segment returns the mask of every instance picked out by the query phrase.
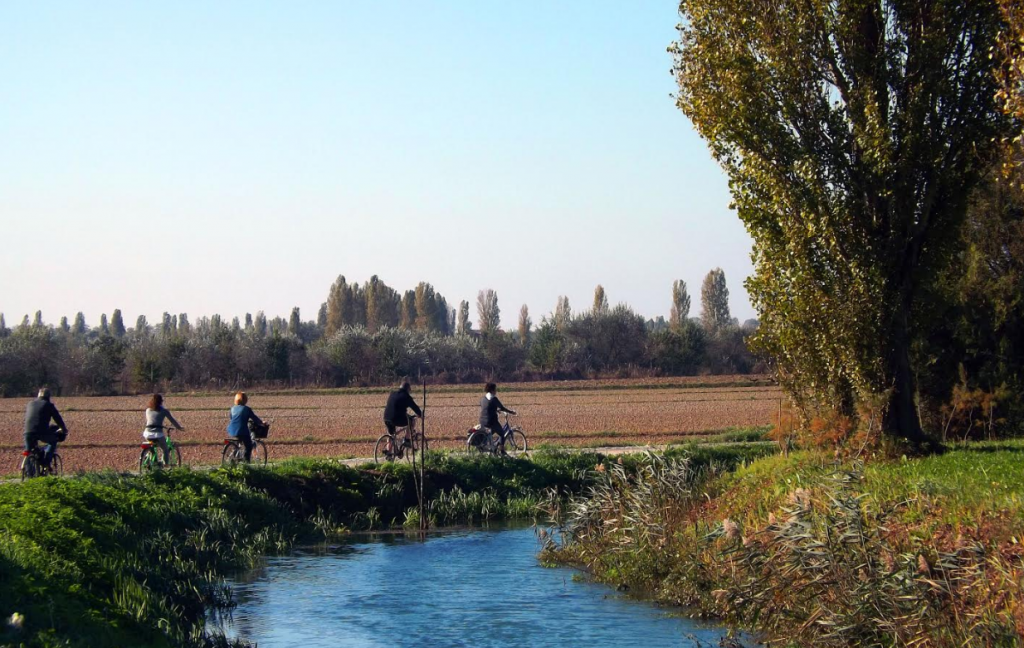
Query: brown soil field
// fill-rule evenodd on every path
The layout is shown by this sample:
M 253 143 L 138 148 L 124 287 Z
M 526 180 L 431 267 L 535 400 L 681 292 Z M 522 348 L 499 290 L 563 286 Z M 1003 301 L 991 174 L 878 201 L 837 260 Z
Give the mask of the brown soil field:
M 500 385 L 499 395 L 505 405 L 520 412 L 515 422 L 523 427 L 532 447 L 541 444 L 582 447 L 669 443 L 733 428 L 768 424 L 779 403 L 780 389 L 761 376 L 717 376 L 713 377 L 520 383 Z M 371 456 L 375 440 L 384 430 L 381 417 L 387 390 L 352 390 L 289 393 L 285 392 L 251 393 L 249 404 L 262 418 L 274 422 L 267 442 L 271 460 L 295 456 Z M 147 397 L 54 397 L 72 435 L 60 448 L 66 472 L 104 469 L 128 470 L 137 466 Z M 164 403 L 187 431 L 176 435 L 185 462 L 195 466 L 219 462 L 232 394 L 170 394 Z M 432 448 L 462 448 L 466 430 L 477 422 L 481 392 L 479 385 L 431 387 L 427 395 L 426 432 Z M 25 399 L 0 399 L 0 474 L 14 473 L 20 460 Z M 422 406 L 422 391 L 414 387 L 414 397 Z

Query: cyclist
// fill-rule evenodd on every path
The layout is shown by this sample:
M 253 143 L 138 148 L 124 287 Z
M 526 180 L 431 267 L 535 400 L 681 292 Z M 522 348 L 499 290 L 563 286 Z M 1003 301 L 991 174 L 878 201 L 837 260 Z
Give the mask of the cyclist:
M 39 390 L 37 398 L 29 403 L 26 409 L 24 439 L 26 451 L 34 451 L 38 441 L 46 444 L 43 455 L 43 465 L 48 467 L 57 448 L 57 443 L 66 437 L 68 430 L 58 410 L 51 402 L 51 393 L 48 387 L 43 387 Z M 56 425 L 50 425 L 51 419 Z
M 496 394 L 497 387 L 495 383 L 490 382 L 485 385 L 485 394 L 481 401 L 480 419 L 479 420 L 481 429 L 488 429 L 491 433 L 496 434 L 500 442 L 504 435 L 504 430 L 498 418 L 498 412 L 507 412 L 514 415 L 516 412 L 503 406 Z
M 422 416 L 422 413 L 410 394 L 411 386 L 408 380 L 404 379 L 400 387 L 389 395 L 384 411 L 383 417 L 384 423 L 391 438 L 395 436 L 397 428 L 408 425 L 408 410 L 411 409 L 418 416 Z M 402 445 L 411 447 L 411 440 L 407 433 Z M 386 450 L 389 454 L 394 451 L 389 440 Z
M 169 450 L 164 429 L 164 420 L 169 420 L 177 430 L 184 431 L 183 427 L 178 423 L 167 409 L 163 407 L 163 398 L 161 394 L 153 394 L 145 411 L 146 421 L 146 426 L 143 432 L 144 439 L 152 442 L 163 451 L 163 462 L 166 466 L 169 461 Z
M 251 461 L 251 455 L 254 444 L 248 424 L 251 421 L 262 427 L 263 423 L 247 404 L 248 398 L 246 392 L 237 392 L 234 400 L 235 404 L 230 411 L 230 421 L 227 428 L 228 435 L 239 440 L 243 443 L 245 450 L 244 458 L 247 463 Z

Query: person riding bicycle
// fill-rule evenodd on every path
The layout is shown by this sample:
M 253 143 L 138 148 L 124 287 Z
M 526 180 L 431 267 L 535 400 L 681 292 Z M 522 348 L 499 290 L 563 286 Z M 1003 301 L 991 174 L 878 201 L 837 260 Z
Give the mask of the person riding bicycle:
M 394 437 L 398 427 L 408 426 L 408 410 L 410 409 L 418 416 L 422 416 L 422 412 L 411 396 L 411 386 L 408 380 L 403 380 L 401 386 L 389 395 L 384 411 L 383 420 L 390 436 Z M 411 446 L 411 440 L 407 433 L 402 443 L 403 446 Z M 388 448 L 389 453 L 394 449 Z
M 229 437 L 236 438 L 243 443 L 245 449 L 244 460 L 250 463 L 254 442 L 249 427 L 250 420 L 259 426 L 265 425 L 247 404 L 248 398 L 246 392 L 237 392 L 234 400 L 235 404 L 230 411 L 230 420 L 227 430 Z
M 495 383 L 488 382 L 485 386 L 485 394 L 481 401 L 480 417 L 479 421 L 482 430 L 489 430 L 492 434 L 496 434 L 499 440 L 503 438 L 504 434 L 504 429 L 498 418 L 498 412 L 506 412 L 514 415 L 516 412 L 503 406 L 496 394 L 497 387 Z
M 144 439 L 151 442 L 163 451 L 163 464 L 169 463 L 169 449 L 164 428 L 164 420 L 169 420 L 177 430 L 184 431 L 183 427 L 178 423 L 167 409 L 163 407 L 163 398 L 161 394 L 153 394 L 145 411 L 146 421 L 146 426 L 143 432 Z
M 68 431 L 67 427 L 58 410 L 51 402 L 51 393 L 48 387 L 44 387 L 39 390 L 37 398 L 29 403 L 26 409 L 24 439 L 26 451 L 34 451 L 38 441 L 46 444 L 42 460 L 44 466 L 49 466 L 56 451 L 58 442 L 64 439 Z M 51 419 L 56 425 L 50 425 Z

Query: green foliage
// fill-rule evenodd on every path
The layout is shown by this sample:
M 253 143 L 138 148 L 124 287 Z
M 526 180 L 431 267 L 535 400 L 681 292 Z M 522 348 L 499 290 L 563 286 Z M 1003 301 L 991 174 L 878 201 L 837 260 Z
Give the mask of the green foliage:
M 222 646 L 224 641 L 204 636 L 206 611 L 230 604 L 230 596 L 221 585 L 222 575 L 251 566 L 264 554 L 286 551 L 296 539 L 321 540 L 350 528 L 371 528 L 415 522 L 415 493 L 410 466 L 394 464 L 375 471 L 353 469 L 329 460 L 291 460 L 267 469 L 245 466 L 206 472 L 172 470 L 134 476 L 98 472 L 67 480 L 40 480 L 0 486 L 0 615 L 24 614 L 24 629 L 0 628 L 0 646 L 15 642 L 28 646 Z M 580 491 L 589 481 L 589 471 L 600 459 L 588 454 L 538 453 L 534 460 L 471 460 L 437 455 L 427 467 L 428 514 L 435 523 L 464 523 L 488 518 L 533 515 L 537 504 L 552 492 L 566 494 Z
M 836 408 L 850 414 L 857 393 L 890 394 L 885 430 L 919 442 L 921 435 L 914 399 L 914 371 L 909 356 L 911 343 L 925 332 L 913 314 L 928 307 L 923 288 L 935 272 L 948 264 L 970 192 L 989 159 L 992 143 L 1007 124 L 997 111 L 990 50 L 1002 25 L 994 2 L 899 2 L 889 0 L 807 3 L 790 0 L 768 4 L 745 0 L 682 0 L 680 42 L 673 46 L 680 107 L 690 118 L 729 177 L 734 206 L 754 240 L 755 275 L 746 285 L 761 319 L 756 342 L 776 362 L 781 379 L 803 408 Z
M 481 290 L 478 294 L 476 306 L 478 318 L 479 331 L 484 335 L 496 333 L 499 329 L 500 323 L 500 309 L 498 305 L 498 298 L 496 293 L 492 288 L 485 291 Z
M 546 547 L 545 560 L 582 565 L 606 583 L 640 586 L 663 602 L 686 605 L 704 615 L 720 616 L 760 632 L 771 645 L 952 647 L 966 645 L 1019 646 L 1024 599 L 1018 564 L 1018 539 L 1024 530 L 1024 477 L 1019 468 L 1024 441 L 959 446 L 942 455 L 860 464 L 807 453 L 767 457 L 741 466 L 733 473 L 696 468 L 696 461 L 670 457 L 643 470 L 612 466 L 588 494 L 556 509 L 564 542 Z
M 729 293 L 724 272 L 719 268 L 715 268 L 706 275 L 701 288 L 701 302 L 702 306 L 701 319 L 705 331 L 713 335 L 719 331 L 728 327 L 732 324 L 729 306 Z
M 673 329 L 677 329 L 689 323 L 689 314 L 691 306 L 691 299 L 687 291 L 687 286 L 685 281 L 679 280 L 673 281 L 672 294 L 672 306 L 670 312 L 670 317 L 669 324 Z

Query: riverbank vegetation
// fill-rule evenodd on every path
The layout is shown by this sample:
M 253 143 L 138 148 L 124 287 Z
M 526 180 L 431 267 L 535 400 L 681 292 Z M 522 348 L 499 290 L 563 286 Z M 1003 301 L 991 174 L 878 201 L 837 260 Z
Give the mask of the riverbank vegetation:
M 174 470 L 138 476 L 107 472 L 84 475 L 73 479 L 39 479 L 20 484 L 0 484 L 0 615 L 0 646 L 213 646 L 225 641 L 205 634 L 204 618 L 209 609 L 230 606 L 230 593 L 221 586 L 222 576 L 254 565 L 264 554 L 284 552 L 298 542 L 323 542 L 352 530 L 418 526 L 411 469 L 406 465 L 353 469 L 328 460 L 289 461 L 273 467 L 206 471 Z M 439 456 L 426 472 L 427 511 L 434 525 L 453 525 L 483 520 L 534 515 L 538 502 L 581 490 L 593 476 L 596 454 L 540 453 L 531 461 L 470 460 Z
M 656 459 L 633 471 L 611 461 L 598 467 L 596 482 L 588 494 L 552 511 L 559 521 L 564 542 L 547 546 L 545 560 L 584 567 L 601 581 L 648 593 L 658 600 L 758 631 L 774 646 L 1019 646 L 1024 632 L 1024 549 L 1024 473 L 1020 470 L 1024 441 L 1001 441 L 958 446 L 941 455 L 863 462 L 810 451 L 761 458 L 732 472 L 683 460 Z

